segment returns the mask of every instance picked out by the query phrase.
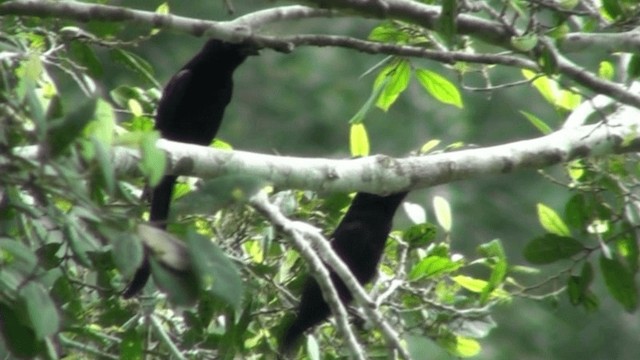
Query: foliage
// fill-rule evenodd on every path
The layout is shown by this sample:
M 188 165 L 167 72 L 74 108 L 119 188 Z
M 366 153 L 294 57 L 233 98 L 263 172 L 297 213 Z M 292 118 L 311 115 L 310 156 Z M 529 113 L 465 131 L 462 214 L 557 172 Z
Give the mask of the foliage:
M 4 16 L 0 30 L 0 239 L 0 352 L 20 357 L 139 358 L 255 358 L 275 352 L 277 338 L 291 314 L 304 281 L 305 264 L 289 246 L 285 236 L 244 201 L 265 184 L 258 179 L 229 176 L 203 182 L 185 180 L 177 187 L 175 213 L 167 233 L 144 225 L 146 215 L 145 186 L 156 184 L 165 171 L 165 155 L 154 146 L 159 135 L 153 130 L 153 113 L 161 92 L 151 59 L 146 59 L 131 48 L 161 33 L 158 28 L 147 29 L 130 41 L 131 32 L 116 21 L 92 22 L 82 26 L 70 20 Z M 456 357 L 473 357 L 482 350 L 482 341 L 497 324 L 491 317 L 497 306 L 519 299 L 562 299 L 590 311 L 597 311 L 604 297 L 610 296 L 627 312 L 637 311 L 640 251 L 637 237 L 640 215 L 637 187 L 640 170 L 636 154 L 584 158 L 567 163 L 561 171 L 539 171 L 549 184 L 560 185 L 570 195 L 564 203 L 535 205 L 542 233 L 530 235 L 522 255 L 533 267 L 514 264 L 500 239 L 479 239 L 475 254 L 460 254 L 452 249 L 459 242 L 451 206 L 444 197 L 434 197 L 433 206 L 409 203 L 403 208 L 413 223 L 395 230 L 390 236 L 377 280 L 367 287 L 384 318 L 399 332 L 413 358 L 421 360 L 424 341 L 432 342 Z M 543 38 L 560 39 L 576 21 L 584 32 L 594 31 L 599 21 L 623 31 L 639 8 L 631 1 L 606 0 L 595 12 L 573 10 L 577 2 L 542 3 L 501 2 L 503 14 L 527 20 L 504 47 L 536 61 L 540 71 L 522 68 L 522 76 L 561 119 L 588 100 L 589 94 L 558 73 L 558 55 L 539 47 Z M 376 109 L 389 113 L 410 90 L 412 77 L 431 101 L 463 110 L 463 92 L 446 75 L 451 70 L 463 80 L 478 73 L 489 91 L 491 64 L 444 60 L 447 66 L 436 71 L 415 58 L 391 54 L 374 68 L 370 94 L 362 96 L 362 105 L 349 122 L 351 155 L 364 157 L 371 152 L 367 128 Z M 441 1 L 443 12 L 432 30 L 398 19 L 381 20 L 370 32 L 368 39 L 379 43 L 475 53 L 484 49 L 459 32 L 454 18 L 465 9 L 456 1 Z M 287 217 L 313 224 L 329 234 L 349 204 L 346 194 L 320 195 L 306 190 L 272 190 L 271 199 Z M 333 324 L 325 323 L 309 336 L 302 353 L 310 358 L 338 359 L 346 355 Z M 139 300 L 124 301 L 119 294 L 142 260 L 145 247 L 157 255 L 152 262 L 155 283 L 162 291 L 150 285 Z M 369 358 L 390 357 L 380 329 L 370 326 L 360 308 L 354 307 L 353 322 Z M 109 155 L 116 145 L 138 149 L 143 156 L 134 173 L 120 174 Z M 592 71 L 604 80 L 623 74 L 633 80 L 638 74 L 638 54 L 634 54 L 626 69 L 604 59 Z M 117 63 L 135 79 L 124 85 L 110 85 L 107 62 Z M 527 111 L 521 113 L 543 134 L 558 128 L 553 120 Z M 440 140 L 428 140 L 419 153 L 454 151 L 460 144 L 439 148 Z M 560 267 L 553 275 L 535 283 L 536 275 L 549 263 Z M 533 28 L 547 11 L 552 13 L 548 33 Z M 482 10 L 505 21 L 506 16 L 490 9 L 499 2 L 488 2 Z M 162 258 L 182 251 L 190 261 Z M 427 211 L 433 213 L 437 225 L 427 220 Z M 156 12 L 170 13 L 165 3 Z M 212 146 L 230 148 L 229 144 L 218 142 Z M 602 283 L 609 294 L 596 289 Z

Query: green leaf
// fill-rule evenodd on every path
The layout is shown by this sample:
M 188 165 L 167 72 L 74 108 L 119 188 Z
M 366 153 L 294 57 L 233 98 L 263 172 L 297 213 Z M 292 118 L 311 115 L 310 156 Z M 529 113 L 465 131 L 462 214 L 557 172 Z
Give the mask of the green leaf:
M 166 293 L 169 301 L 179 306 L 192 306 L 197 300 L 199 290 L 197 277 L 191 269 L 184 271 L 177 271 L 168 269 L 163 266 L 152 257 L 149 260 L 154 281 L 158 287 Z
M 608 61 L 601 61 L 599 67 L 598 72 L 598 76 L 602 78 L 607 80 L 611 80 L 614 78 L 615 74 L 615 69 L 612 63 Z
M 445 341 L 440 340 L 439 344 L 454 356 L 462 357 L 464 358 L 468 357 L 472 357 L 476 355 L 481 351 L 481 347 L 479 343 L 475 340 L 470 338 L 460 336 L 456 336 L 451 338 L 447 337 Z
M 635 230 L 629 230 L 629 234 L 628 232 L 627 235 L 616 241 L 616 248 L 618 252 L 626 261 L 627 265 L 634 274 L 638 272 L 640 263 L 640 251 L 638 242 L 635 236 Z
M 358 111 L 349 121 L 350 124 L 354 124 L 363 122 L 367 113 L 368 113 L 375 103 L 376 99 L 378 99 L 388 80 L 386 77 L 383 82 L 380 86 L 374 86 L 371 94 L 365 103 Z
M 374 83 L 374 88 L 382 87 L 382 90 L 376 102 L 376 106 L 384 111 L 388 111 L 392 104 L 396 101 L 399 96 L 408 86 L 410 80 L 411 68 L 409 61 L 405 60 L 394 60 L 383 68 L 378 75 Z
M 191 268 L 191 261 L 189 252 L 184 242 L 175 236 L 162 229 L 145 224 L 138 224 L 136 231 L 140 239 L 160 265 L 174 272 L 188 272 Z M 130 241 L 134 241 L 132 238 Z
M 144 338 L 140 332 L 134 327 L 132 327 L 126 331 L 122 335 L 122 340 L 120 343 L 120 359 L 143 360 Z
M 460 268 L 461 264 L 453 261 L 448 258 L 437 256 L 430 256 L 423 259 L 412 268 L 409 274 L 409 280 L 413 281 L 425 278 L 438 276 L 455 271 Z
M 350 131 L 350 149 L 352 157 L 361 157 L 368 156 L 370 151 L 369 146 L 369 141 L 366 129 L 363 123 L 355 123 L 351 124 Z
M 47 336 L 55 334 L 59 330 L 60 324 L 60 319 L 55 305 L 48 293 L 44 289 L 41 284 L 31 281 L 21 288 L 20 296 L 25 305 L 29 319 L 34 331 L 36 340 L 42 340 Z
M 0 321 L 0 329 L 2 333 L 4 343 L 14 356 L 21 358 L 33 358 L 44 349 L 43 342 L 37 340 L 33 329 L 25 325 L 21 314 L 16 313 L 16 309 L 8 306 L 8 305 L 0 301 L 0 314 L 2 314 L 2 321 Z
M 117 63 L 124 65 L 130 70 L 139 75 L 143 79 L 154 85 L 159 87 L 153 75 L 153 69 L 151 65 L 145 60 L 137 55 L 131 52 L 123 50 L 119 48 L 113 48 L 110 52 L 111 58 Z
M 624 307 L 626 311 L 631 312 L 635 311 L 638 306 L 638 290 L 633 275 L 622 263 L 615 259 L 608 259 L 604 256 L 600 256 L 600 266 L 605 282 L 610 294 Z
M 242 298 L 244 290 L 243 283 L 238 270 L 234 263 L 230 261 L 226 254 L 213 242 L 209 239 L 192 231 L 187 234 L 187 242 L 193 265 L 202 288 L 224 301 L 235 310 L 239 310 L 242 304 Z
M 165 174 L 166 164 L 166 156 L 164 152 L 156 147 L 156 143 L 160 135 L 155 131 L 141 134 L 140 144 L 142 156 L 141 158 L 140 167 L 142 171 L 146 176 L 148 180 L 149 186 L 153 186 L 157 185 Z
M 433 149 L 440 144 L 441 140 L 437 139 L 433 139 L 431 140 L 430 140 L 421 147 L 419 153 L 422 154 L 426 154 L 430 152 Z
M 530 262 L 536 264 L 548 264 L 562 259 L 566 259 L 585 250 L 585 247 L 576 239 L 569 237 L 559 236 L 555 234 L 545 234 L 545 235 L 535 238 L 527 244 L 524 250 L 524 257 Z
M 633 54 L 629 62 L 627 69 L 627 74 L 630 79 L 637 79 L 640 75 L 640 55 L 636 54 Z
M 551 133 L 553 131 L 549 125 L 548 125 L 542 120 L 536 116 L 530 113 L 521 110 L 520 112 L 532 125 L 538 129 L 541 133 L 546 135 Z
M 433 199 L 433 205 L 436 218 L 438 222 L 447 233 L 451 232 L 452 224 L 452 219 L 450 206 L 447 200 L 439 196 L 435 196 Z
M 83 66 L 89 76 L 96 78 L 101 78 L 104 74 L 104 70 L 102 65 L 92 48 L 82 41 L 70 41 L 65 44 L 70 47 L 70 54 L 76 63 Z M 83 30 L 78 29 L 79 31 Z
M 387 43 L 391 43 L 402 44 L 406 43 L 410 40 L 410 36 L 405 32 L 398 28 L 396 24 L 391 21 L 384 21 L 374 28 L 371 32 L 368 37 L 369 40 L 374 41 Z
M 479 248 L 479 253 L 491 260 L 492 271 L 487 285 L 483 290 L 481 294 L 480 301 L 481 303 L 485 303 L 489 298 L 489 296 L 493 291 L 501 286 L 505 279 L 507 274 L 508 266 L 504 249 L 500 240 L 499 239 L 495 239 L 485 244 L 482 244 Z
M 424 89 L 437 100 L 443 103 L 455 106 L 459 108 L 463 108 L 462 98 L 456 86 L 444 77 L 434 72 L 423 69 L 417 69 L 415 73 L 418 80 Z
M 102 180 L 104 184 L 105 191 L 109 194 L 113 194 L 115 189 L 116 179 L 115 171 L 110 154 L 105 148 L 101 142 L 92 139 L 93 144 L 95 152 L 95 159 L 98 165 L 99 172 Z
M 623 12 L 622 6 L 618 0 L 602 0 L 603 9 L 604 9 L 606 13 L 610 18 L 614 20 L 619 17 L 622 16 Z
M 527 52 L 534 49 L 538 42 L 538 37 L 536 33 L 529 33 L 522 36 L 515 36 L 510 39 L 511 44 L 517 51 Z
M 483 280 L 474 278 L 467 276 L 459 275 L 451 278 L 453 281 L 469 291 L 476 293 L 482 293 L 487 286 L 489 282 Z M 496 289 L 490 293 L 491 298 L 497 298 L 505 300 L 509 299 L 511 297 L 509 293 L 502 289 Z
M 408 243 L 412 248 L 417 248 L 424 247 L 430 243 L 434 240 L 437 234 L 437 228 L 433 224 L 429 223 L 420 223 L 412 226 L 405 230 L 402 237 L 404 241 Z
M 199 189 L 188 194 L 177 200 L 173 207 L 173 212 L 180 215 L 197 214 L 214 214 L 223 207 L 235 202 L 244 202 L 250 197 L 267 184 L 262 179 L 245 175 L 225 175 L 205 182 Z
M 554 210 L 539 202 L 537 205 L 538 218 L 540 223 L 545 230 L 552 234 L 563 236 L 567 237 L 571 235 L 571 234 L 566 224 Z
M 79 106 L 72 112 L 66 116 L 62 120 L 51 125 L 47 131 L 47 135 L 48 155 L 55 157 L 64 152 L 81 134 L 86 125 L 94 118 L 97 103 L 95 99 L 90 99 Z
M 122 274 L 124 278 L 130 278 L 134 273 L 142 262 L 143 256 L 143 248 L 141 243 L 138 238 L 134 236 L 129 232 L 119 232 L 119 230 L 115 236 L 110 236 L 109 239 L 111 242 L 114 261 L 119 270 Z M 113 232 L 116 230 L 111 228 L 109 232 Z

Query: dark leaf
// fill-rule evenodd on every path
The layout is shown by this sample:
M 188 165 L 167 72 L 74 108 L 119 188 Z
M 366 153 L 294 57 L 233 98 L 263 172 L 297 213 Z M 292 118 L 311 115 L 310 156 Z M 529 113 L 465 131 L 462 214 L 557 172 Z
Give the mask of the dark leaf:
M 638 305 L 638 290 L 633 276 L 625 266 L 622 263 L 615 259 L 608 259 L 604 256 L 600 256 L 600 265 L 603 276 L 608 289 L 611 295 L 629 312 L 635 311 Z
M 194 268 L 203 289 L 211 293 L 225 302 L 233 308 L 238 310 L 242 304 L 243 288 L 243 283 L 238 270 L 234 263 L 230 261 L 226 254 L 216 245 L 209 239 L 194 232 L 187 233 L 187 241 Z
M 192 270 L 180 271 L 171 270 L 163 266 L 152 257 L 150 257 L 150 262 L 154 281 L 160 289 L 166 293 L 169 300 L 176 305 L 181 306 L 192 306 L 197 300 L 199 289 L 198 284 L 198 280 Z
M 26 307 L 27 312 L 37 340 L 42 340 L 46 337 L 55 333 L 59 330 L 60 322 L 60 318 L 56 306 L 47 292 L 39 283 L 31 281 L 20 289 L 20 296 Z
M 528 261 L 535 264 L 548 264 L 563 259 L 569 258 L 584 250 L 584 246 L 577 240 L 570 237 L 560 236 L 553 234 L 547 234 L 542 236 L 535 238 L 527 244 L 524 250 L 524 255 L 527 260 Z
M 20 358 L 33 358 L 43 350 L 43 342 L 37 340 L 33 329 L 25 325 L 21 320 L 21 316 L 16 313 L 15 309 L 8 306 L 7 304 L 0 302 L 0 313 L 2 317 L 0 324 L 0 329 L 2 332 L 4 342 L 13 355 Z

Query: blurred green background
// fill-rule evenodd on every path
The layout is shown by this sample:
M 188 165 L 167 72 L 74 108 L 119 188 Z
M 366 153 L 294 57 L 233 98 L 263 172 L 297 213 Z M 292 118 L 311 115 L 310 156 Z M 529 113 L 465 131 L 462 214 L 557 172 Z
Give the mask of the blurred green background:
M 386 57 L 368 55 L 345 49 L 303 47 L 287 55 L 264 49 L 259 57 L 252 57 L 236 72 L 234 97 L 218 136 L 238 149 L 274 154 L 339 158 L 349 157 L 348 136 L 348 121 L 369 97 L 374 75 L 360 76 Z M 553 125 L 560 124 L 561 117 L 528 85 L 489 92 L 463 91 L 464 110 L 437 103 L 414 82 L 387 114 L 374 109 L 365 121 L 370 137 L 372 152 L 401 157 L 431 139 L 441 139 L 444 145 L 459 141 L 481 147 L 539 136 L 539 132 L 517 111 L 526 110 Z M 593 314 L 571 306 L 565 296 L 540 302 L 518 298 L 511 304 L 500 307 L 494 316 L 498 326 L 483 343 L 483 351 L 475 360 L 543 359 L 636 359 L 640 353 L 640 321 L 612 301 L 605 290 L 596 288 L 602 304 L 599 311 Z M 570 194 L 531 171 L 471 180 L 414 192 L 409 199 L 430 210 L 431 198 L 437 194 L 451 201 L 454 219 L 452 247 L 469 258 L 473 258 L 478 245 L 496 238 L 503 240 L 512 264 L 525 264 L 521 253 L 527 241 L 543 232 L 536 219 L 536 202 L 542 202 L 562 213 L 561 205 Z M 178 33 L 163 32 L 132 50 L 151 62 L 162 84 L 200 48 L 205 40 Z M 328 33 L 366 37 L 377 22 L 352 18 L 335 18 L 291 22 L 264 29 L 269 34 Z M 229 20 L 235 17 L 227 14 L 220 1 L 172 1 L 171 13 L 213 20 Z M 105 83 L 110 89 L 120 85 L 150 86 L 135 75 L 105 61 Z M 490 71 L 493 85 L 523 79 L 516 69 L 495 68 Z M 267 1 L 233 1 L 238 15 L 280 4 Z M 414 65 L 434 69 L 459 85 L 455 73 L 434 62 L 416 59 Z M 434 345 L 426 343 L 424 360 L 448 359 L 452 357 Z M 134 8 L 152 10 L 161 3 L 138 0 L 120 3 Z M 557 268 L 545 267 L 539 276 L 529 278 L 530 284 L 552 275 Z M 464 80 L 471 86 L 483 86 L 480 76 L 472 75 Z M 126 31 L 135 36 L 142 30 L 132 27 Z

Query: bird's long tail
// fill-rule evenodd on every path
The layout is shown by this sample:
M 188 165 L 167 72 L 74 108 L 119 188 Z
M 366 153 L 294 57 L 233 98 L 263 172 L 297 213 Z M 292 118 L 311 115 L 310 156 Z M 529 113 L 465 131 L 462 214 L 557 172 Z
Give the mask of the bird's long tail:
M 150 213 L 150 222 L 156 227 L 164 229 L 166 228 L 170 204 L 174 187 L 177 177 L 175 176 L 165 176 L 157 186 L 153 189 L 152 194 Z M 148 281 L 151 273 L 147 250 L 145 248 L 144 258 L 142 263 L 121 295 L 125 298 L 131 298 L 141 291 Z

